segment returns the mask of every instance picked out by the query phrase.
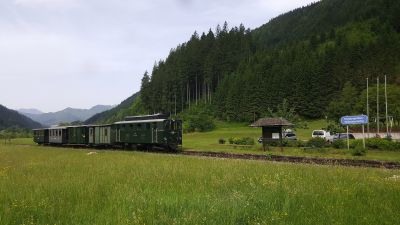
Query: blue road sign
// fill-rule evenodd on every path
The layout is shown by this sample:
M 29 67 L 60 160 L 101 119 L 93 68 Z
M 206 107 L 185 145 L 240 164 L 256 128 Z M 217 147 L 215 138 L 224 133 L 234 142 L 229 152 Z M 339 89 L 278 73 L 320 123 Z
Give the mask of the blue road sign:
M 341 117 L 341 124 L 346 125 L 364 124 L 366 124 L 368 123 L 368 116 L 364 115 L 361 115 L 357 116 L 345 116 Z

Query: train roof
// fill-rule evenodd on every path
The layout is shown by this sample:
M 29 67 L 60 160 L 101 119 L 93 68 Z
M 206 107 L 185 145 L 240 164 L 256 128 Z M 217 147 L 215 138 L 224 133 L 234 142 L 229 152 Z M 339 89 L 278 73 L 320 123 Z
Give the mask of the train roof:
M 58 127 L 53 127 L 45 128 L 50 130 L 55 129 L 65 129 L 68 127 L 66 126 L 62 126 Z
M 168 119 L 169 115 L 160 113 L 157 114 L 149 115 L 128 116 L 127 115 L 124 119 L 124 121 L 137 121 L 146 120 L 163 119 Z
M 162 122 L 168 119 L 150 119 L 148 120 L 143 120 L 127 121 L 121 121 L 113 123 L 115 124 L 127 124 L 142 123 L 160 122 Z

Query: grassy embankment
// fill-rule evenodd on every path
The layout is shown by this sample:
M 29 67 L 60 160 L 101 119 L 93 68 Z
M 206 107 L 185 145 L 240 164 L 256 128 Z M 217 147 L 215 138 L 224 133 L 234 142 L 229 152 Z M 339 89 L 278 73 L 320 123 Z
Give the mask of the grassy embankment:
M 299 156 L 318 157 L 341 158 L 376 160 L 395 161 L 400 161 L 400 152 L 373 150 L 369 150 L 365 156 L 352 156 L 350 152 L 346 149 L 340 149 L 328 148 L 320 150 L 304 150 L 303 148 L 285 147 L 282 153 L 279 148 L 272 148 L 268 151 L 263 151 L 261 145 L 257 143 L 250 148 L 242 149 L 236 148 L 228 143 L 222 145 L 217 143 L 220 138 L 224 138 L 228 142 L 229 137 L 252 137 L 256 142 L 261 135 L 261 128 L 253 128 L 248 126 L 248 124 L 232 123 L 225 123 L 219 122 L 216 129 L 210 132 L 184 134 L 183 141 L 184 139 L 183 147 L 187 150 L 211 151 L 220 152 L 246 153 L 255 154 L 264 154 L 287 155 Z M 308 121 L 308 129 L 297 129 L 295 132 L 299 140 L 309 140 L 311 137 L 312 130 L 319 129 L 328 126 L 324 120 Z
M 23 145 L 0 145 L 0 224 L 241 224 L 395 224 L 399 222 L 400 198 L 399 171 L 376 169 L 305 165 L 239 160 L 226 160 L 137 152 L 101 151 L 88 155 L 89 151 L 81 150 Z

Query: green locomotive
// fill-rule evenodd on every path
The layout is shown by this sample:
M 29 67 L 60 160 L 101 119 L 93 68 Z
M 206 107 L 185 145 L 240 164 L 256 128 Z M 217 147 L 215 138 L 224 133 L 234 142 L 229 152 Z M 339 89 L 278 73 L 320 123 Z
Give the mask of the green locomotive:
M 177 120 L 169 119 L 165 116 L 160 114 L 155 115 L 139 116 L 134 116 L 126 117 L 124 121 L 121 121 L 110 124 L 100 125 L 87 125 L 77 126 L 57 127 L 41 129 L 34 129 L 34 142 L 39 144 L 60 145 L 67 145 L 71 146 L 76 145 L 82 146 L 111 147 L 145 149 L 151 149 L 154 147 L 159 147 L 170 150 L 177 150 L 182 144 L 182 120 Z

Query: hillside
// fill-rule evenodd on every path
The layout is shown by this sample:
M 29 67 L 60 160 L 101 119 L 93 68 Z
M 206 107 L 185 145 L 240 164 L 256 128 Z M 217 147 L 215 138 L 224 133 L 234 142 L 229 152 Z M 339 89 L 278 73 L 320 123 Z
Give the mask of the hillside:
M 309 38 L 313 35 L 317 35 L 330 32 L 335 28 L 342 27 L 348 24 L 358 22 L 364 22 L 370 19 L 379 19 L 382 23 L 387 23 L 396 30 L 400 32 L 400 26 L 399 3 L 393 0 L 323 0 L 305 7 L 299 8 L 279 16 L 273 19 L 259 28 L 255 29 L 252 33 L 254 38 L 258 44 L 264 47 L 271 47 Z
M 229 28 L 226 22 L 222 27 L 218 26 L 215 30 L 200 34 L 194 33 L 188 42 L 182 44 L 172 50 L 168 57 L 155 65 L 151 74 L 145 74 L 142 81 L 141 98 L 147 112 L 179 112 L 200 102 L 214 106 L 216 116 L 223 120 L 234 121 L 251 121 L 255 117 L 264 116 L 268 109 L 273 109 L 286 98 L 299 115 L 308 118 L 321 118 L 325 116 L 327 107 L 340 93 L 346 82 L 350 82 L 359 92 L 364 89 L 366 79 L 375 80 L 377 76 L 387 75 L 389 84 L 399 84 L 400 78 L 400 13 L 400 2 L 391 0 L 364 1 L 360 0 L 325 0 L 281 15 L 262 26 L 252 31 L 242 26 Z
M 133 115 L 140 114 L 138 110 L 139 110 L 144 107 L 139 107 L 140 103 L 139 92 L 137 92 L 125 100 L 120 103 L 120 104 L 113 108 L 100 113 L 94 115 L 85 121 L 86 124 L 108 123 L 111 123 L 119 120 L 123 120 L 124 117 L 129 115 Z
M 42 125 L 25 116 L 18 113 L 17 111 L 9 109 L 1 105 L 0 106 L 0 130 L 12 127 L 25 128 L 31 129 L 35 128 L 39 128 L 43 126 Z
M 22 113 L 25 115 L 36 121 L 40 122 L 42 124 L 47 126 L 56 125 L 63 122 L 83 121 L 85 120 L 96 114 L 112 108 L 112 106 L 102 105 L 97 105 L 89 109 L 83 109 L 67 108 L 63 110 L 55 112 L 46 113 L 38 114 Z

